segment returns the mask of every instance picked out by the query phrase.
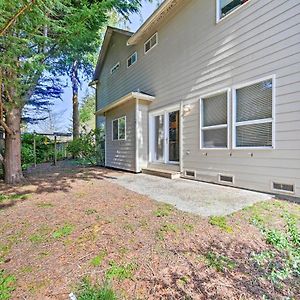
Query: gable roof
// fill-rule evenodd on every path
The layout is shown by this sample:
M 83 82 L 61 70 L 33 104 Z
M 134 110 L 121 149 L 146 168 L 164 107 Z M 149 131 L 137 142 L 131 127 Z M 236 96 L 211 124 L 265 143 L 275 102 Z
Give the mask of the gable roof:
M 133 32 L 109 26 L 108 26 L 106 30 L 102 46 L 99 54 L 95 71 L 93 78 L 93 81 L 88 85 L 93 85 L 98 79 L 100 75 L 101 69 L 101 67 L 105 58 L 108 47 L 113 33 L 119 33 L 124 35 L 130 37 L 133 35 Z
M 142 37 L 152 31 L 168 16 L 173 12 L 174 8 L 180 7 L 186 0 L 164 0 L 162 3 L 153 13 L 142 25 L 135 33 L 121 29 L 112 27 L 107 27 L 102 47 L 99 56 L 93 79 L 93 81 L 89 84 L 91 85 L 95 84 L 98 80 L 100 75 L 101 69 L 108 47 L 112 34 L 116 32 L 129 36 L 127 43 L 128 46 L 136 44 Z

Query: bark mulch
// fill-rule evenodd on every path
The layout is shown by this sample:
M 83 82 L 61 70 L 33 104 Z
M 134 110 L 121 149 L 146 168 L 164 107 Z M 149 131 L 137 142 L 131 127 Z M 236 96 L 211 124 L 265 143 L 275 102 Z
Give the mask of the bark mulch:
M 0 202 L 0 269 L 4 269 L 6 273 L 14 275 L 16 279 L 16 288 L 12 295 L 12 299 L 68 299 L 68 294 L 75 291 L 81 280 L 86 277 L 94 281 L 102 282 L 109 279 L 111 284 L 121 299 L 264 299 L 281 299 L 288 294 L 297 297 L 299 285 L 289 282 L 278 287 L 265 278 L 252 262 L 251 255 L 269 248 L 259 230 L 249 222 L 250 212 L 245 210 L 227 218 L 229 229 L 211 225 L 209 219 L 182 212 L 125 189 L 105 179 L 114 177 L 116 171 L 99 168 L 83 168 L 72 165 L 52 167 L 46 164 L 27 174 L 25 183 L 16 187 L 8 186 L 0 183 L 0 195 L 13 195 L 18 194 L 23 196 L 7 196 L 6 200 Z M 213 258 L 215 254 L 226 258 L 223 268 L 207 261 L 209 257 Z M 300 216 L 299 205 L 287 203 L 285 207 Z M 280 218 L 280 207 L 274 211 L 274 218 Z

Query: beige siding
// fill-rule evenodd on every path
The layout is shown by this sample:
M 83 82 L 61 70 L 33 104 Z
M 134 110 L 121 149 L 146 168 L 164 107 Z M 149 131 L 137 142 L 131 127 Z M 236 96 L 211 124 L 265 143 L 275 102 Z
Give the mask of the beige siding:
M 132 171 L 135 171 L 136 166 L 135 163 L 135 101 L 130 101 L 106 113 L 105 119 L 106 121 L 106 166 L 121 169 Z M 117 118 L 121 117 L 126 115 L 126 140 L 122 140 L 118 141 L 112 139 L 112 121 Z
M 130 47 L 126 46 L 126 37 L 115 34 L 100 76 L 100 90 L 98 108 L 134 90 L 139 90 L 156 96 L 156 100 L 149 106 L 149 111 L 172 104 L 178 103 L 182 100 L 193 103 L 192 110 L 183 120 L 183 169 L 196 170 L 198 179 L 216 182 L 219 173 L 231 174 L 235 176 L 235 185 L 270 192 L 272 180 L 296 185 L 296 195 L 300 197 L 300 46 L 300 0 L 252 0 L 219 23 L 215 23 L 215 0 L 190 0 L 174 17 L 157 29 L 159 36 L 159 45 L 145 55 L 143 51 L 143 43 Z M 262 78 L 273 74 L 276 75 L 276 105 L 275 109 L 276 127 L 276 150 L 217 150 L 203 151 L 199 149 L 199 98 L 203 95 L 238 84 Z M 126 68 L 126 59 L 134 50 L 138 50 L 138 62 L 130 68 Z M 109 70 L 119 60 L 121 64 L 120 70 L 111 76 Z

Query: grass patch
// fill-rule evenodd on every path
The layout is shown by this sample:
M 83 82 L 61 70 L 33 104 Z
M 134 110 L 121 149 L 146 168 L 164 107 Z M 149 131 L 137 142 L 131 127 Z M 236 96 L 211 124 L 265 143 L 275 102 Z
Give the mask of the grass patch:
M 174 208 L 172 205 L 168 204 L 162 204 L 164 205 L 160 205 L 157 210 L 154 211 L 154 215 L 157 217 L 164 217 L 168 216 L 173 212 Z
M 41 203 L 37 203 L 37 207 L 42 208 L 51 208 L 55 206 L 51 203 L 45 202 L 39 202 Z
M 107 252 L 105 251 L 101 251 L 99 254 L 90 260 L 90 264 L 94 267 L 96 267 L 100 266 L 103 260 L 107 255 Z
M 92 284 L 89 279 L 85 278 L 86 279 L 83 279 L 76 293 L 76 296 L 77 300 L 116 300 L 117 296 L 113 289 L 112 289 L 106 284 L 101 285 L 97 284 Z
M 110 262 L 110 267 L 107 271 L 105 277 L 108 279 L 117 279 L 119 280 L 132 279 L 134 271 L 136 270 L 136 265 L 132 263 L 131 263 L 124 265 L 118 265 L 114 261 Z
M 63 227 L 59 228 L 55 231 L 53 232 L 52 237 L 56 239 L 59 239 L 65 237 L 69 235 L 73 232 L 74 228 L 74 226 L 70 224 L 65 224 Z
M 264 236 L 267 243 L 273 247 L 271 250 L 253 254 L 252 258 L 257 267 L 264 273 L 266 277 L 274 283 L 279 284 L 288 278 L 296 281 L 300 276 L 300 233 L 295 216 L 286 213 L 284 216 L 285 226 L 283 230 L 280 230 L 266 227 L 264 223 L 259 219 L 256 218 L 254 223 L 261 231 Z
M 177 225 L 169 223 L 165 223 L 167 224 L 162 225 L 156 233 L 156 234 L 159 240 L 164 240 L 166 234 L 173 233 L 177 233 L 179 229 Z
M 0 194 L 0 202 L 2 202 L 12 200 L 10 201 L 17 200 L 25 200 L 29 198 L 30 194 L 12 194 L 8 195 Z
M 234 269 L 236 265 L 234 261 L 225 256 L 217 254 L 211 251 L 210 251 L 204 255 L 206 264 L 210 267 L 214 268 L 215 270 L 219 272 L 223 272 L 228 271 Z
M 233 231 L 232 227 L 227 224 L 227 221 L 225 217 L 223 216 L 211 216 L 209 219 L 209 223 L 214 226 L 216 226 L 220 228 L 226 232 L 228 233 L 232 233 Z
M 44 225 L 45 226 L 40 227 L 34 234 L 29 237 L 29 240 L 34 244 L 39 244 L 43 243 L 47 241 L 51 230 L 48 226 Z
M 15 289 L 16 280 L 14 276 L 6 274 L 4 270 L 0 270 L 0 300 L 6 300 L 11 299 L 11 294 Z

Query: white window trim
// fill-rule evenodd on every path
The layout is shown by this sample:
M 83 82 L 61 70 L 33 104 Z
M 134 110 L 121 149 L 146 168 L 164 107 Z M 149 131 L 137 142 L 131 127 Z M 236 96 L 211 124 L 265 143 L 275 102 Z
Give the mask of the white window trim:
M 250 0 L 249 0 L 232 11 L 225 16 L 223 17 L 221 17 L 221 8 L 220 1 L 222 0 L 216 0 L 216 22 L 217 24 L 222 21 L 226 19 L 232 15 L 233 14 L 237 12 L 243 7 L 244 7 L 250 3 L 252 1 Z
M 125 141 L 127 137 L 126 130 L 127 132 L 126 128 L 127 130 L 127 121 L 126 116 L 123 116 L 112 120 L 112 141 Z M 125 120 L 125 135 L 124 139 L 120 139 L 119 137 L 120 135 L 120 131 L 119 120 L 124 118 Z M 114 129 L 113 125 L 114 121 L 118 120 L 116 121 L 118 121 L 118 139 L 114 139 Z
M 230 128 L 229 124 L 230 116 L 230 94 L 231 90 L 230 88 L 226 88 L 226 89 L 221 90 L 208 94 L 201 96 L 199 102 L 199 117 L 200 131 L 199 138 L 200 136 L 199 146 L 200 150 L 228 150 L 230 147 Z M 224 93 L 226 92 L 227 94 L 227 124 L 225 124 L 209 126 L 204 127 L 203 124 L 202 120 L 203 112 L 203 99 L 219 95 Z M 203 136 L 202 132 L 205 130 L 220 129 L 222 128 L 227 128 L 227 147 L 217 148 L 211 148 L 203 147 Z
M 119 68 L 120 66 L 120 62 L 117 62 L 111 69 L 110 71 L 111 75 L 115 73 Z M 118 66 L 118 69 L 114 70 L 117 66 Z
M 130 55 L 127 59 L 127 68 L 129 68 L 133 66 L 137 61 L 138 59 L 138 55 L 136 50 L 135 52 Z M 132 63 L 129 67 L 128 64 L 129 60 L 134 56 L 135 55 L 136 55 L 136 59 L 134 63 Z
M 252 81 L 236 85 L 232 88 L 232 149 L 237 150 L 262 150 L 275 149 L 275 107 L 276 93 L 275 95 L 276 90 L 275 85 L 276 87 L 276 76 L 272 75 L 267 77 Z M 241 122 L 236 122 L 236 90 L 245 87 L 250 86 L 254 84 L 269 80 L 272 79 L 272 118 L 259 119 Z M 263 124 L 266 123 L 272 123 L 272 146 L 245 147 L 236 147 L 236 127 L 246 125 Z
M 150 52 L 151 50 L 157 46 L 159 42 L 158 37 L 158 32 L 157 32 L 153 34 L 149 39 L 145 41 L 144 46 L 144 54 L 146 54 Z M 156 44 L 154 46 L 150 47 L 150 48 L 147 52 L 146 49 L 146 45 L 155 35 L 156 37 Z

